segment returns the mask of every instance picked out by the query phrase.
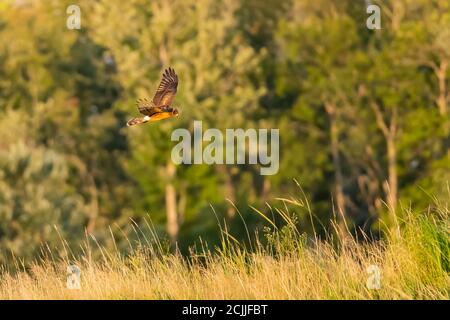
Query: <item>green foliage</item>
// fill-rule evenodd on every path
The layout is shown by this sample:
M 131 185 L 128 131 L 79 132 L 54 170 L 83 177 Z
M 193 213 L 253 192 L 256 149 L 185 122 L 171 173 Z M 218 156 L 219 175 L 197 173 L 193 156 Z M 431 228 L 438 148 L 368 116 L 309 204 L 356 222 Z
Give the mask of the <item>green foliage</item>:
M 2 252 L 0 263 L 8 264 L 12 256 L 24 258 L 38 257 L 40 247 L 46 243 L 52 247 L 61 242 L 60 236 L 72 242 L 74 246 L 83 238 L 84 231 L 83 227 L 87 215 L 86 204 L 83 199 L 69 182 L 69 169 L 64 157 L 54 151 L 40 147 L 29 147 L 23 141 L 19 141 L 0 153 L 0 200 L 2 204 L 0 208 L 0 245 Z M 55 231 L 55 227 L 59 227 L 59 234 Z
M 272 214 L 269 201 L 280 194 L 287 199 L 298 191 L 293 179 L 300 182 L 315 217 L 301 216 L 296 224 L 299 234 L 310 234 L 314 228 L 321 236 L 330 230 L 332 218 L 336 211 L 336 172 L 341 172 L 347 224 L 353 234 L 359 236 L 361 231 L 375 238 L 376 222 L 380 215 L 387 214 L 388 181 L 394 170 L 398 182 L 397 207 L 413 205 L 425 210 L 434 201 L 448 198 L 447 186 L 450 176 L 449 138 L 450 70 L 449 34 L 450 8 L 447 1 L 374 1 L 382 6 L 382 29 L 373 31 L 365 28 L 366 10 L 364 1 L 288 0 L 277 1 L 199 0 L 78 1 L 81 11 L 81 30 L 68 30 L 66 9 L 70 1 L 1 1 L 0 7 L 0 248 L 2 252 L 25 258 L 36 257 L 40 244 L 55 243 L 60 239 L 53 226 L 57 225 L 62 236 L 76 245 L 86 231 L 107 247 L 129 250 L 127 239 L 140 237 L 132 228 L 145 225 L 151 219 L 159 235 L 165 235 L 168 186 L 175 189 L 179 247 L 183 252 L 201 236 L 210 246 L 220 243 L 217 222 L 227 224 L 229 234 L 247 244 L 247 229 L 261 229 L 266 224 L 247 204 L 262 207 L 265 215 Z M 202 165 L 179 165 L 171 172 L 172 131 L 177 128 L 193 130 L 193 120 L 203 120 L 203 128 L 278 128 L 280 132 L 280 170 L 275 176 L 260 176 L 257 166 L 245 165 L 212 166 Z M 181 79 L 174 105 L 182 111 L 179 118 L 127 129 L 126 120 L 137 113 L 134 102 L 138 98 L 153 97 L 163 68 L 174 67 Z M 386 135 L 379 123 L 391 124 L 396 118 L 393 140 L 395 147 L 395 165 L 391 165 Z M 289 242 L 291 228 L 286 221 L 276 220 L 282 226 L 277 243 Z M 431 235 L 443 247 L 449 247 L 444 233 Z M 112 242 L 109 226 L 119 231 Z M 3 257 L 0 263 L 9 264 L 9 259 Z

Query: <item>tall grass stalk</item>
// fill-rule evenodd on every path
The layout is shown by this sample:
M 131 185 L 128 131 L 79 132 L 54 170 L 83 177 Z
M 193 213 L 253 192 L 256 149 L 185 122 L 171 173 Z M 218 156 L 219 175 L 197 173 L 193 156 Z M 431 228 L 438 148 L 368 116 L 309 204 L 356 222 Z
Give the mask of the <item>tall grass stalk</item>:
M 93 237 L 88 236 L 81 256 L 75 257 L 71 252 L 67 243 L 63 241 L 66 257 L 56 258 L 50 249 L 43 249 L 43 258 L 27 267 L 18 257 L 14 263 L 21 271 L 12 273 L 2 266 L 0 277 L 0 299 L 449 299 L 450 271 L 449 209 L 447 204 L 440 204 L 432 210 L 418 213 L 410 209 L 403 209 L 403 220 L 398 219 L 398 225 L 386 231 L 381 241 L 358 241 L 346 236 L 346 241 L 337 246 L 335 240 L 341 240 L 338 233 L 326 240 L 321 240 L 315 235 L 310 238 L 298 231 L 296 220 L 289 211 L 288 206 L 310 207 L 307 202 L 293 199 L 281 199 L 284 208 L 273 208 L 284 222 L 284 226 L 279 226 L 266 214 L 254 207 L 255 211 L 267 225 L 264 242 L 255 239 L 251 249 L 237 240 L 229 231 L 225 222 L 220 223 L 221 246 L 211 251 L 200 238 L 200 249 L 192 250 L 187 258 L 176 252 L 171 254 L 156 235 L 151 224 L 146 221 L 151 237 L 146 237 L 135 222 L 131 222 L 140 241 L 135 245 L 129 242 L 132 252 L 127 255 L 121 254 L 118 249 L 108 251 L 100 246 Z M 81 290 L 68 289 L 66 285 L 67 269 L 68 264 L 76 264 L 81 270 Z M 371 264 L 380 268 L 381 286 L 378 290 L 368 288 L 366 284 L 369 276 L 367 269 Z M 92 252 L 96 246 L 100 249 L 101 259 L 92 259 Z M 312 222 L 314 216 L 309 212 Z

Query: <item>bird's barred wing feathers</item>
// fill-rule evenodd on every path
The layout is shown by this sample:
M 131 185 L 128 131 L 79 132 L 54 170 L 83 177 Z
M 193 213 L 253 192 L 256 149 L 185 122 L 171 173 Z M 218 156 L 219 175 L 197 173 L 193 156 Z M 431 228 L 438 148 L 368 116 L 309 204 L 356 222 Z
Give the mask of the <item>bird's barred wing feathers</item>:
M 138 99 L 136 103 L 137 105 L 137 107 L 140 113 L 144 115 L 151 116 L 156 113 L 161 112 L 161 109 L 155 106 L 149 99 L 145 98 L 146 99 Z
M 165 70 L 161 81 L 153 99 L 153 104 L 157 107 L 163 107 L 170 106 L 172 103 L 177 91 L 178 81 L 178 77 L 173 69 L 169 67 L 169 68 Z

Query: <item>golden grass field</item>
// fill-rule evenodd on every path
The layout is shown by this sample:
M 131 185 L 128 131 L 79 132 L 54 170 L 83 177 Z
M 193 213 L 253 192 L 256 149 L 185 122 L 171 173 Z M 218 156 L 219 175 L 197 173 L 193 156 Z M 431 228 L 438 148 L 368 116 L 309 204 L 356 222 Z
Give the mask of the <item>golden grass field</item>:
M 136 247 L 133 254 L 127 256 L 103 250 L 100 259 L 93 262 L 88 251 L 74 263 L 81 269 L 81 289 L 68 289 L 66 285 L 67 267 L 69 263 L 66 259 L 56 260 L 47 258 L 35 263 L 24 271 L 14 273 L 3 270 L 0 277 L 0 299 L 449 299 L 450 287 L 449 207 L 442 205 L 424 212 L 405 210 L 403 219 L 398 219 L 397 224 L 389 229 L 381 241 L 360 244 L 346 236 L 344 241 L 306 241 L 306 237 L 297 232 L 287 214 L 279 211 L 288 221 L 283 229 L 272 229 L 268 244 L 256 244 L 252 253 L 236 241 L 226 230 L 222 230 L 222 246 L 213 252 L 205 250 L 199 253 L 193 253 L 187 258 L 177 254 L 164 253 L 159 241 L 144 245 L 145 241 Z M 371 265 L 377 265 L 381 273 L 381 287 L 377 290 L 367 288 L 366 283 L 369 276 L 367 269 Z

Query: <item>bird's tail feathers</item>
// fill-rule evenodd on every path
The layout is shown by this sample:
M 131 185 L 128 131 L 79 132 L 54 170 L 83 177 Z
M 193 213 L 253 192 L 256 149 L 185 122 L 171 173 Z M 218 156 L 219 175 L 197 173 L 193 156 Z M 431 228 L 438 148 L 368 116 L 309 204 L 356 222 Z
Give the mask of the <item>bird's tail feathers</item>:
M 131 126 L 141 124 L 148 122 L 148 120 L 147 120 L 142 117 L 138 118 L 135 118 L 131 119 L 127 122 L 127 126 Z

